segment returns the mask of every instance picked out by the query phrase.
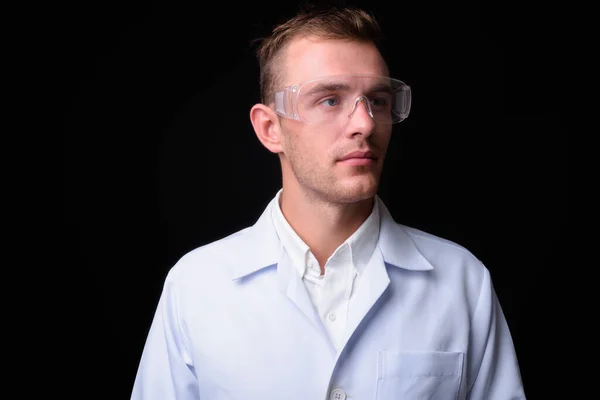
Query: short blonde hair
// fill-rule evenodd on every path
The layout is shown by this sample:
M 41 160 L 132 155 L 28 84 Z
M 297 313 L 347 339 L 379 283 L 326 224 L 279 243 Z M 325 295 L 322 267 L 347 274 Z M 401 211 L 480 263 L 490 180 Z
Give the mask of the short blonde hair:
M 384 37 L 378 22 L 373 15 L 362 9 L 351 6 L 316 6 L 306 5 L 296 15 L 275 27 L 269 36 L 256 40 L 260 43 L 256 52 L 259 63 L 260 73 L 260 88 L 261 100 L 265 105 L 272 101 L 273 94 L 281 83 L 282 75 L 278 68 L 283 52 L 292 39 L 302 36 L 314 36 L 324 39 L 351 40 L 367 42 L 371 42 L 377 46 Z

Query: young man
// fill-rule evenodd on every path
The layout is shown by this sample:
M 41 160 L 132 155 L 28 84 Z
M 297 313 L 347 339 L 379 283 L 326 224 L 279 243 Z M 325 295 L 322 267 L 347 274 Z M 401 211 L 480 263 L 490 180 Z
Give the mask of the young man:
M 402 121 L 410 111 L 411 87 L 391 77 L 377 45 L 381 35 L 376 21 L 366 12 L 351 8 L 305 11 L 279 27 L 263 41 L 259 50 L 263 104 L 254 105 L 249 114 L 258 139 L 267 149 L 280 157 L 283 184 L 255 225 L 186 254 L 169 272 L 141 360 L 131 399 L 136 400 L 230 400 L 459 399 L 504 400 L 525 398 L 511 336 L 486 268 L 467 250 L 457 244 L 396 223 L 376 194 L 393 124 Z

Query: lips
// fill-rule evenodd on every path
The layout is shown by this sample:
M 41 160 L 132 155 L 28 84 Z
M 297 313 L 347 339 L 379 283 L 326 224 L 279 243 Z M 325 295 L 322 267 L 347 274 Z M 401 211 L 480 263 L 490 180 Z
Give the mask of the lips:
M 339 160 L 342 161 L 353 159 L 375 159 L 376 157 L 374 153 L 370 151 L 357 151 L 350 153 Z

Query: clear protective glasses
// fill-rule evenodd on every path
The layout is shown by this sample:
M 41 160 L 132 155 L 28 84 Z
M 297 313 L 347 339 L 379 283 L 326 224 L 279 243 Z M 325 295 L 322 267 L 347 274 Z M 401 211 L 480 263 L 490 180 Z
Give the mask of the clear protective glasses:
M 349 119 L 362 102 L 368 113 L 375 122 L 385 124 L 392 124 L 400 122 L 408 117 L 411 105 L 411 88 L 402 81 L 385 76 L 352 74 L 322 77 L 310 80 L 300 84 L 285 87 L 275 92 L 274 97 L 275 110 L 278 115 L 295 120 L 318 124 L 329 123 L 343 123 Z

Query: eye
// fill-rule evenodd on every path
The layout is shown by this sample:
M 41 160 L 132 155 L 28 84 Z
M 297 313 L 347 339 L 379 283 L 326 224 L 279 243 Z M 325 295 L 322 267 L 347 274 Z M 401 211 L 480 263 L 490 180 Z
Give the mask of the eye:
M 384 96 L 379 96 L 381 97 L 373 97 L 369 99 L 371 106 L 379 108 L 386 107 L 389 103 L 388 99 Z
M 320 104 L 324 105 L 328 107 L 334 107 L 338 105 L 339 105 L 339 100 L 336 98 L 328 98 L 321 101 Z

